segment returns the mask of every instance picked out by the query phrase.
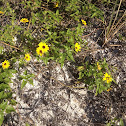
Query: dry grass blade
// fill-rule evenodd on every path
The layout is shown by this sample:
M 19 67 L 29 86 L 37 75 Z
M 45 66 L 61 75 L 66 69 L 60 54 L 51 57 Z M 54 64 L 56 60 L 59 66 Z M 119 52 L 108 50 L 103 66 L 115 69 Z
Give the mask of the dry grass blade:
M 119 27 L 118 25 L 118 27 L 113 34 L 112 37 L 113 38 L 116 33 L 121 29 L 126 22 L 125 20 Z
M 122 27 L 120 27 L 120 26 L 123 26 L 125 24 L 126 20 L 124 22 L 120 24 L 120 26 L 118 26 L 121 21 L 126 16 L 126 10 L 123 15 L 119 20 L 115 26 L 115 27 L 112 26 L 110 33 L 108 34 L 107 38 L 110 38 L 112 34 L 113 35 L 113 32 L 111 32 L 111 31 L 115 31 L 115 32 L 118 31 L 117 29 L 119 29 L 120 30 Z M 119 29 L 119 27 L 121 28 Z M 117 27 L 118 26 L 118 28 Z
M 109 31 L 108 34 L 110 33 L 113 28 L 114 25 L 117 18 L 118 14 L 122 1 L 123 0 L 120 0 L 120 2 L 117 13 L 116 12 L 116 16 L 113 22 L 112 26 Z
M 108 35 L 111 25 L 114 13 L 116 7 L 117 1 L 118 0 L 116 0 L 115 4 L 111 17 L 108 28 L 107 29 L 106 35 Z
M 14 48 L 21 51 L 20 49 L 14 46 L 8 44 L 4 42 L 0 41 L 0 43 L 1 43 L 12 48 Z
M 119 11 L 122 1 L 123 0 L 120 0 L 120 1 L 116 15 L 112 24 L 113 15 L 115 10 L 116 4 L 115 4 L 111 18 L 109 24 L 108 28 L 105 30 L 105 41 L 102 47 L 105 47 L 103 46 L 113 38 L 116 33 L 117 35 L 117 33 L 123 26 L 126 22 L 126 20 L 119 25 L 119 24 L 126 15 L 126 10 L 123 15 L 115 25 L 115 21 L 116 22 Z

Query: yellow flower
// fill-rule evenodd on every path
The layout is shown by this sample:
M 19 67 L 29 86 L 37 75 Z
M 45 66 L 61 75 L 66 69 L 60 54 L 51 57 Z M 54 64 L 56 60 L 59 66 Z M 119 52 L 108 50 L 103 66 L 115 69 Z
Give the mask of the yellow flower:
M 84 70 L 84 66 L 80 66 L 76 69 L 79 71 L 83 71 Z
M 4 12 L 0 11 L 0 14 L 4 14 Z
M 45 29 L 41 28 L 41 32 L 42 31 Z
M 42 49 L 42 47 L 38 47 L 36 50 L 37 54 L 41 56 L 44 54 L 44 53 Z
M 49 49 L 48 45 L 45 43 L 41 42 L 37 45 L 40 45 L 38 46 L 42 48 L 42 52 L 44 53 L 48 51 Z
M 29 53 L 25 54 L 25 60 L 30 61 L 30 57 L 31 58 L 29 54 L 27 54 Z
M 86 21 L 82 19 L 81 18 L 82 24 L 87 25 Z
M 23 18 L 19 21 L 23 23 L 29 22 L 30 21 L 26 18 Z
M 98 62 L 97 61 L 97 66 L 98 70 L 101 70 L 102 69 Z
M 111 88 L 107 89 L 108 92 L 113 89 Z
M 8 60 L 4 60 L 6 61 L 2 62 L 2 65 L 3 69 L 7 69 L 10 65 L 10 64 Z
M 54 6 L 54 8 L 57 8 L 59 5 L 57 1 Z
M 75 45 L 75 51 L 77 52 L 82 50 L 79 49 L 81 49 L 80 45 L 77 43 Z
M 112 82 L 112 80 L 111 76 L 107 73 L 105 73 L 103 79 L 105 81 L 108 83 Z

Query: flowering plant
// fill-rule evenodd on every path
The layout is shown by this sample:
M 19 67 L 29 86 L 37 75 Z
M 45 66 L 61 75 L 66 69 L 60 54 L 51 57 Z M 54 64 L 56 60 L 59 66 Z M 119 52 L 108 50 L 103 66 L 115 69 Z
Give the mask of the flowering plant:
M 32 59 L 32 57 L 36 58 L 38 61 L 42 60 L 46 64 L 52 60 L 58 63 L 63 67 L 65 61 L 70 61 L 75 62 L 75 57 L 84 49 L 88 49 L 87 42 L 82 40 L 83 31 L 87 28 L 83 26 L 88 24 L 86 18 L 89 17 L 93 18 L 94 17 L 101 18 L 103 21 L 103 12 L 95 6 L 88 2 L 83 2 L 80 0 L 70 0 L 72 1 L 65 0 L 62 2 L 59 0 L 47 0 L 47 2 L 38 0 L 33 0 L 31 1 L 21 1 L 20 3 L 16 2 L 7 2 L 3 1 L 3 6 L 2 10 L 5 10 L 0 12 L 1 20 L 3 21 L 0 33 L 0 43 L 4 44 L 0 47 L 0 56 L 2 57 L 0 60 L 1 65 L 0 68 L 0 83 L 1 81 L 0 88 L 1 92 L 0 92 L 0 117 L 3 117 L 0 120 L 0 125 L 2 124 L 5 112 L 9 113 L 14 110 L 12 106 L 14 102 L 12 98 L 12 93 L 11 89 L 9 85 L 12 75 L 16 71 L 13 65 L 17 60 L 19 63 L 19 68 L 24 66 L 29 65 L 29 63 Z M 91 65 L 86 64 L 86 70 L 82 65 L 80 70 L 79 68 L 79 80 L 84 79 L 85 83 L 88 84 L 90 89 L 96 87 L 96 94 L 100 93 L 104 90 L 109 89 L 112 81 L 110 74 L 105 74 L 105 69 L 104 65 L 99 62 L 99 63 Z M 27 72 L 27 70 L 22 73 L 24 74 L 19 76 L 20 84 L 22 90 L 27 83 L 28 82 L 33 85 L 33 79 L 34 75 Z M 7 21 L 8 22 L 4 23 L 3 14 Z M 13 39 L 16 37 L 18 39 Z M 4 109 L 1 107 L 4 106 Z
M 111 88 L 110 88 L 112 80 L 113 82 L 114 80 L 111 76 L 111 74 L 107 74 L 111 72 L 110 71 L 108 67 L 108 65 L 105 60 L 104 58 L 104 61 L 100 62 L 102 61 L 100 61 L 96 63 L 89 64 L 89 62 L 87 62 L 81 66 L 78 67 L 79 74 L 79 78 L 77 79 L 83 80 L 81 81 L 85 81 L 84 82 L 90 90 L 96 89 L 95 90 L 96 93 L 94 94 L 96 95 L 104 91 L 109 91 L 113 89 Z M 105 74 L 105 71 L 108 71 L 108 73 L 106 72 Z
M 29 22 L 30 21 L 26 18 L 23 18 L 19 21 L 23 23 Z
M 10 64 L 8 60 L 4 60 L 6 61 L 2 62 L 2 65 L 3 69 L 7 69 L 10 65 Z

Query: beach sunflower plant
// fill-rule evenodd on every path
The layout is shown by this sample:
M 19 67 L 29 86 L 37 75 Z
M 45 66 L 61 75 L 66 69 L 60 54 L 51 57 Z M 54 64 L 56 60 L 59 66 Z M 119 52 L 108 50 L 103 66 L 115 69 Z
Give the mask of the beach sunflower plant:
M 69 1 L 65 0 L 62 2 L 59 0 L 47 0 L 47 2 L 36 0 L 34 1 L 21 1 L 20 3 L 16 2 L 13 3 L 8 2 L 3 2 L 3 9 L 0 8 L 0 13 L 1 19 L 3 15 L 7 17 L 8 23 L 1 27 L 0 37 L 0 41 L 9 48 L 8 50 L 4 51 L 4 47 L 0 46 L 0 52 L 3 56 L 4 60 L 6 58 L 8 59 L 4 61 L 1 61 L 3 70 L 8 70 L 13 69 L 13 63 L 19 60 L 19 68 L 28 65 L 34 56 L 38 61 L 42 60 L 46 65 L 52 60 L 58 63 L 63 67 L 63 66 L 66 61 L 70 61 L 75 62 L 75 56 L 81 54 L 82 50 L 87 49 L 87 42 L 82 39 L 83 33 L 86 27 L 88 26 L 87 17 L 91 18 L 96 17 L 102 20 L 103 16 L 101 11 L 94 5 L 87 1 L 83 2 L 79 0 L 75 0 Z M 12 7 L 12 3 L 15 6 L 20 6 L 23 11 L 18 16 L 17 13 L 21 11 L 16 9 L 17 8 Z M 100 64 L 97 63 L 98 71 L 102 70 Z M 87 16 L 87 10 L 90 11 Z M 27 81 L 23 81 L 24 84 Z M 10 53 L 5 52 L 7 51 Z M 18 39 L 13 39 L 16 38 Z
M 89 62 L 84 63 L 83 65 L 78 67 L 79 74 L 79 78 L 78 79 L 83 81 L 87 86 L 89 90 L 95 90 L 95 95 L 102 93 L 104 91 L 108 91 L 106 92 L 112 91 L 111 84 L 112 86 L 112 82 L 115 82 L 113 78 L 112 77 L 108 64 L 107 65 L 105 58 L 104 61 L 100 61 L 93 63 L 90 64 Z
M 0 67 L 0 124 L 1 126 L 4 119 L 4 115 L 7 114 L 8 114 L 15 111 L 14 107 L 12 106 L 16 105 L 16 102 L 12 97 L 13 92 L 12 91 L 10 87 L 11 79 L 12 78 L 14 73 L 16 73 L 16 70 L 14 70 L 10 68 L 11 66 L 10 61 L 6 59 L 6 60 L 3 61 Z
M 14 0 L 15 1 L 2 1 L 2 7 L 0 7 L 0 16 L 2 23 L 0 27 L 0 59 L 0 83 L 1 81 L 0 88 L 1 92 L 0 93 L 0 112 L 2 111 L 0 122 L 0 126 L 2 124 L 5 111 L 9 112 L 14 108 L 6 106 L 12 103 L 12 93 L 11 89 L 9 85 L 12 75 L 16 68 L 19 69 L 25 67 L 26 71 L 22 72 L 18 79 L 21 83 L 20 82 L 20 87 L 23 91 L 23 89 L 27 83 L 33 84 L 33 80 L 34 76 L 33 73 L 28 72 L 27 68 L 30 64 L 33 59 L 37 60 L 37 62 L 42 61 L 44 65 L 48 65 L 51 61 L 55 62 L 63 67 L 65 62 L 75 62 L 75 57 L 81 54 L 83 50 L 88 50 L 87 44 L 88 45 L 87 41 L 82 39 L 83 34 L 89 24 L 88 20 L 95 17 L 103 20 L 103 15 L 102 11 L 88 1 L 74 0 L 69 1 L 67 0 L 62 1 L 58 0 L 49 0 L 45 1 L 35 0 L 25 0 L 19 2 Z M 100 93 L 104 90 L 110 88 L 111 83 L 113 80 L 111 74 L 106 70 L 103 63 L 99 62 L 92 65 L 85 64 L 86 65 L 86 69 L 81 66 L 81 70 L 79 70 L 79 80 L 83 79 L 90 89 L 96 88 L 96 94 Z M 2 108 L 3 104 L 7 107 Z M 14 64 L 18 63 L 15 68 Z M 11 108 L 11 110 L 8 109 Z

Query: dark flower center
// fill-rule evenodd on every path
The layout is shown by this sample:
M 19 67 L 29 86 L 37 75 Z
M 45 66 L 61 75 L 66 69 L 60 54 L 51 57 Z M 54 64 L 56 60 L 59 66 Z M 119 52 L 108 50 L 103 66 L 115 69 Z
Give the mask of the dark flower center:
M 6 65 L 6 63 L 3 64 Z
M 45 46 L 42 47 L 45 48 Z
M 42 53 L 42 50 L 40 50 L 40 53 Z

